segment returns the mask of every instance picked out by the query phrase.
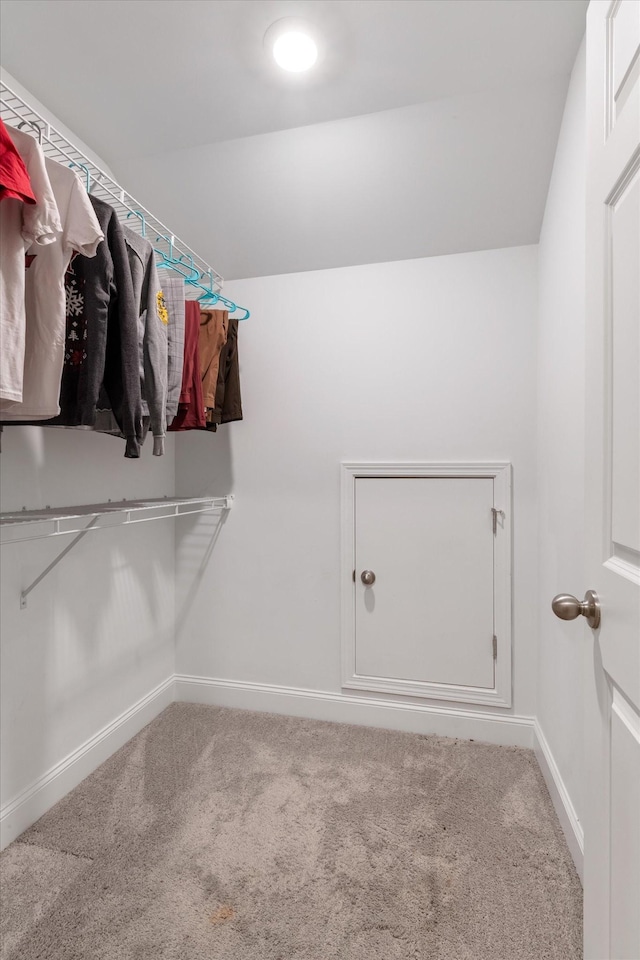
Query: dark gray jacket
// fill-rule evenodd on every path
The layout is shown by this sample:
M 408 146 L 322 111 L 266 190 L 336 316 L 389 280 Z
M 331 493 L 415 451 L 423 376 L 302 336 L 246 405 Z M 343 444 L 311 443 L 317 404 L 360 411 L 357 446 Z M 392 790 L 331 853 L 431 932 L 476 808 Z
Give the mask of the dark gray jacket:
M 67 354 L 75 349 L 80 328 L 85 348 L 73 364 L 64 363 L 60 399 L 61 414 L 46 424 L 72 426 L 94 426 L 99 396 L 102 388 L 122 434 L 126 439 L 125 457 L 139 457 L 142 434 L 142 410 L 138 355 L 138 310 L 135 302 L 128 255 L 123 229 L 113 208 L 93 195 L 89 197 L 105 237 L 93 258 L 75 256 L 67 273 Z M 73 332 L 74 342 L 68 340 Z M 70 321 L 76 321 L 73 330 Z
M 163 439 L 165 435 L 168 357 L 168 314 L 159 282 L 155 262 L 155 253 L 150 242 L 125 226 L 124 234 L 137 312 L 139 371 L 143 418 L 150 426 L 154 439 L 154 455 L 161 455 L 164 451 Z M 118 423 L 109 409 L 99 409 L 95 425 L 96 431 L 114 434 L 119 434 Z

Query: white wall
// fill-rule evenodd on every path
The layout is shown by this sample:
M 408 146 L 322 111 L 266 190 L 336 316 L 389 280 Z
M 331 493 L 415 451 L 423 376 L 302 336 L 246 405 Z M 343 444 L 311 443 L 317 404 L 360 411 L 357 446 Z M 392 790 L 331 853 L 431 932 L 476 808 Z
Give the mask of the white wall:
M 19 607 L 20 591 L 30 584 L 70 541 L 69 537 L 2 546 L 1 630 L 2 806 L 6 805 L 174 672 L 174 521 L 162 521 L 88 534 L 29 596 L 27 610 Z M 3 430 L 0 469 L 3 511 L 57 506 L 172 495 L 174 482 L 173 440 L 163 458 L 152 458 L 148 443 L 139 462 L 123 459 L 123 441 L 83 431 L 11 426 Z
M 509 460 L 513 463 L 515 503 L 514 668 L 516 714 L 534 713 L 538 603 L 536 547 L 535 376 L 537 297 L 537 246 L 524 247 L 240 281 L 228 285 L 228 295 L 251 308 L 253 317 L 239 329 L 245 421 L 222 427 L 216 435 L 192 434 L 177 439 L 176 484 L 181 495 L 234 491 L 238 500 L 211 551 L 212 521 L 183 520 L 178 548 L 177 668 L 179 673 L 330 691 L 340 691 L 339 468 L 340 460 Z
M 555 594 L 566 591 L 582 598 L 588 585 L 584 578 L 584 441 L 585 255 L 585 55 L 583 43 L 576 61 L 568 93 L 539 246 L 540 301 L 538 359 L 538 481 L 540 512 L 539 564 L 540 630 L 537 716 L 579 819 L 584 797 L 583 746 L 583 632 L 573 623 L 562 622 L 553 615 L 549 604 Z

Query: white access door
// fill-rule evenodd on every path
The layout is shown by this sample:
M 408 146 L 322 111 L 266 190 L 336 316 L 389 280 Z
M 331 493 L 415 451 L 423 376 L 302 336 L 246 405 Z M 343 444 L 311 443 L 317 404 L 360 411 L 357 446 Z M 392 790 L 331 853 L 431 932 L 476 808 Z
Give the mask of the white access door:
M 587 18 L 587 245 L 586 493 L 587 583 L 600 596 L 602 623 L 597 631 L 583 630 L 586 655 L 586 752 L 588 779 L 585 794 L 585 960 L 638 960 L 640 956 L 640 3 L 636 0 L 591 0 Z
M 491 510 L 494 503 L 493 479 L 480 477 L 358 477 L 355 483 L 355 667 L 357 676 L 461 687 L 493 689 L 494 685 L 494 539 Z M 376 577 L 374 583 L 363 583 L 364 571 L 371 571 Z

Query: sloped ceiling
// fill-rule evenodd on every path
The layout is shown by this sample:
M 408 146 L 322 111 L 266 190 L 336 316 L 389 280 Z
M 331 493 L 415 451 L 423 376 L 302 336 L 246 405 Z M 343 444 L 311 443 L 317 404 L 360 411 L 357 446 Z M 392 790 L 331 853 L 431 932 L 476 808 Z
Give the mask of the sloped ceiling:
M 584 30 L 585 0 L 212 0 L 2 0 L 2 64 L 113 167 L 123 184 L 229 279 L 537 242 L 568 78 Z M 327 55 L 318 68 L 305 76 L 284 75 L 269 62 L 262 45 L 268 25 L 283 16 L 304 16 L 325 36 Z

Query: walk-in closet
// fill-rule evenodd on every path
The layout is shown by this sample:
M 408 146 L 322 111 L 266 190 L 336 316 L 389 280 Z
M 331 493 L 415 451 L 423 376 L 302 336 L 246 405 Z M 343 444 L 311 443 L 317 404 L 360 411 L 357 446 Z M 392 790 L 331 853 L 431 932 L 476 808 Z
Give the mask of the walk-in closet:
M 640 960 L 640 0 L 3 0 L 0 9 L 0 572 L 0 959 L 21 960 Z

